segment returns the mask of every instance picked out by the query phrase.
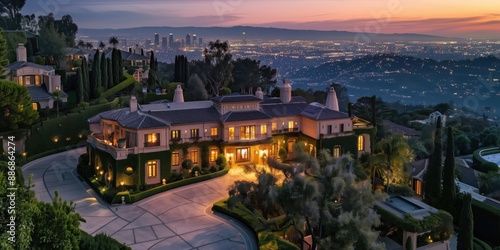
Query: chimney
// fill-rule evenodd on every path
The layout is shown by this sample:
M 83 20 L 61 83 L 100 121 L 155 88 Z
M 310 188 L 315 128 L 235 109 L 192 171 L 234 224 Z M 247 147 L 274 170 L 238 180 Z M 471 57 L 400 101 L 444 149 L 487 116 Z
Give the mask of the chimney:
M 255 91 L 255 95 L 260 99 L 263 100 L 263 92 L 261 88 L 262 87 L 258 87 L 256 93 Z
M 326 108 L 331 109 L 329 110 L 339 111 L 338 99 L 337 98 L 336 93 L 333 86 L 331 86 L 329 91 L 327 95 L 326 104 L 325 103 Z
M 129 105 L 130 109 L 130 112 L 136 112 L 138 108 L 138 105 L 136 97 L 132 95 L 130 99 Z
M 284 103 L 289 103 L 291 100 L 291 90 L 292 90 L 290 82 L 289 83 L 288 79 L 285 79 L 283 83 L 283 85 L 280 90 L 280 98 L 283 104 Z
M 26 62 L 27 60 L 27 52 L 25 47 L 23 43 L 19 43 L 17 50 L 17 61 L 21 61 Z
M 174 93 L 173 102 L 176 103 L 182 103 L 184 102 L 183 91 L 181 86 L 179 85 L 177 85 L 177 86 Z

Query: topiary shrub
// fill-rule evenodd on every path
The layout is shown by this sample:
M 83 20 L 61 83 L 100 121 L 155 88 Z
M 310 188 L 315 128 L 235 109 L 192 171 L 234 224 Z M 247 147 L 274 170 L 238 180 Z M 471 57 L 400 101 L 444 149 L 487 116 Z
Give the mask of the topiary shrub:
M 409 236 L 408 236 L 405 247 L 405 250 L 415 250 L 413 249 L 413 245 L 412 238 Z
M 225 166 L 227 163 L 225 156 L 223 154 L 219 154 L 219 156 L 217 158 L 215 162 L 216 162 L 216 165 L 223 166 Z
M 499 167 L 496 163 L 490 162 L 482 162 L 479 170 L 482 172 L 487 173 L 492 171 L 497 172 L 499 171 Z
M 176 171 L 174 171 L 176 170 L 172 171 L 170 178 L 170 182 L 174 182 L 180 180 L 182 180 L 182 175 Z
M 288 154 L 286 149 L 284 148 L 280 148 L 278 152 L 278 155 L 282 162 L 286 160 L 287 158 L 287 154 Z
M 201 169 L 201 174 L 204 175 L 209 173 L 209 168 L 208 167 L 204 167 L 202 168 Z
M 209 170 L 210 173 L 213 173 L 217 171 L 217 167 L 213 165 L 212 165 Z
M 182 169 L 184 170 L 188 170 L 188 171 L 192 169 L 193 167 L 193 163 L 191 159 L 187 159 L 183 161 L 182 164 Z
M 201 168 L 198 166 L 194 166 L 191 171 L 191 176 L 196 176 L 196 172 L 198 172 L 198 174 L 201 174 Z

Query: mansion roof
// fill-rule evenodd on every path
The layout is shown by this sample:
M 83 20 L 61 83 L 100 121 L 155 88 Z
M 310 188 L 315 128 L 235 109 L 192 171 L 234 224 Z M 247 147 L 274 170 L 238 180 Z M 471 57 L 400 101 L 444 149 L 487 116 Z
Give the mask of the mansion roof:
M 18 70 L 25 67 L 30 67 L 43 70 L 46 71 L 52 71 L 55 69 L 51 66 L 47 66 L 41 65 L 35 63 L 23 61 L 17 61 L 5 67 L 5 69 L 10 70 Z

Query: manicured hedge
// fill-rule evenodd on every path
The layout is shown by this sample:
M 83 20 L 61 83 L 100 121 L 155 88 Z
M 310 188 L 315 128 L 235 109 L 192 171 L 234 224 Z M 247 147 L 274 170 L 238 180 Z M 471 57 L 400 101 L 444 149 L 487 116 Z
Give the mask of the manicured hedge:
M 473 240 L 473 249 L 476 250 L 492 250 L 492 249 L 487 243 L 482 241 L 479 239 L 474 237 Z
M 124 73 L 124 75 L 126 79 L 115 86 L 107 90 L 103 93 L 101 94 L 100 98 L 104 98 L 105 99 L 128 87 L 135 82 L 133 76 L 127 73 Z
M 483 163 L 488 162 L 481 157 L 480 153 L 482 152 L 483 157 L 484 156 L 493 154 L 500 153 L 500 148 L 496 147 L 490 147 L 488 148 L 484 148 L 476 150 L 473 153 L 473 162 L 472 167 L 477 170 L 483 172 L 488 172 L 488 169 L 483 169 L 484 166 Z

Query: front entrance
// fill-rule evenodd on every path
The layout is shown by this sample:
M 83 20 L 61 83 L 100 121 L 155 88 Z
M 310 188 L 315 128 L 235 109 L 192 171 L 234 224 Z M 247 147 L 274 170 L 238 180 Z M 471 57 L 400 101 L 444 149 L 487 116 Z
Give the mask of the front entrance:
M 226 157 L 228 162 L 231 161 L 234 163 L 239 164 L 247 163 L 264 164 L 267 162 L 267 158 L 269 157 L 270 151 L 271 146 L 267 144 L 260 144 L 262 145 L 248 146 L 239 146 L 227 147 L 224 149 Z
M 246 148 L 236 148 L 236 152 L 235 159 L 236 163 L 245 162 L 251 161 L 250 160 L 250 148 L 248 147 L 244 147 Z

